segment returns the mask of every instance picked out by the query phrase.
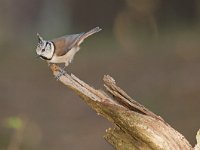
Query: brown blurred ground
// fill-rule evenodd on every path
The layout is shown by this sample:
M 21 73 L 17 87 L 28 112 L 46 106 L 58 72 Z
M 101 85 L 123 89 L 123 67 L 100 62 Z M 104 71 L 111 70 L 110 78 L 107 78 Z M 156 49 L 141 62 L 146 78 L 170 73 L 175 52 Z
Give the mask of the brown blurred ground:
M 7 149 L 14 131 L 4 126 L 5 119 L 11 116 L 21 116 L 29 121 L 26 125 L 20 150 L 28 149 L 29 150 L 59 150 L 70 149 L 77 150 L 82 149 L 109 150 L 113 149 L 110 145 L 106 143 L 102 137 L 106 128 L 111 126 L 107 121 L 97 115 L 79 99 L 77 95 L 55 80 L 46 63 L 39 59 L 36 59 L 35 48 L 37 43 L 36 34 L 38 31 L 46 39 L 50 39 L 65 34 L 76 33 L 89 30 L 91 27 L 99 26 L 103 28 L 101 32 L 86 40 L 81 49 L 68 69 L 68 72 L 73 73 L 81 79 L 97 88 L 102 88 L 102 78 L 104 74 L 108 74 L 114 77 L 120 86 L 126 90 L 133 97 L 156 113 L 160 115 L 176 129 L 185 135 L 188 140 L 194 145 L 196 132 L 200 127 L 200 111 L 199 107 L 200 95 L 200 40 L 199 36 L 200 30 L 199 26 L 200 16 L 200 4 L 198 0 L 175 0 L 171 1 L 151 0 L 108 0 L 99 1 L 95 0 L 65 0 L 52 1 L 42 0 L 21 1 L 2 0 L 0 4 L 0 111 L 0 149 Z

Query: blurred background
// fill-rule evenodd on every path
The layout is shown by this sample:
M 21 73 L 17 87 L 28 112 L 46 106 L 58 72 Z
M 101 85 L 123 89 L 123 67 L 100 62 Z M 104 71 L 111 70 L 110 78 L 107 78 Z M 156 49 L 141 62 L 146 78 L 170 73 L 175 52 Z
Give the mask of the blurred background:
M 104 74 L 108 74 L 115 78 L 119 86 L 123 88 L 126 92 L 136 100 L 157 114 L 161 116 L 173 127 L 179 131 L 194 145 L 196 132 L 200 127 L 200 108 L 199 110 L 200 99 L 200 0 L 194 0 L 83 0 L 20 0 L 16 1 L 12 0 L 1 0 L 0 3 L 0 150 L 63 150 L 67 149 L 78 150 L 103 150 L 110 150 L 114 149 L 103 138 L 105 129 L 112 126 L 108 121 L 101 117 L 96 115 L 78 96 L 59 82 L 57 82 L 48 67 L 46 62 L 36 58 L 36 50 L 37 40 L 36 33 L 38 32 L 46 39 L 52 39 L 67 34 L 77 33 L 90 30 L 92 27 L 100 26 L 103 30 L 87 39 L 82 45 L 81 49 L 67 70 L 94 87 L 98 89 L 103 89 L 103 84 L 102 79 Z

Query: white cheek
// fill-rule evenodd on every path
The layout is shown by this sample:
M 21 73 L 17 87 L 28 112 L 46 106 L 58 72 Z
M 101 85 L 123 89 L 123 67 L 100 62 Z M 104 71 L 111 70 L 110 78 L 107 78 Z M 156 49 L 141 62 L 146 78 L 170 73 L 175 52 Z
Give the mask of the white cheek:
M 51 46 L 49 52 L 51 56 L 52 57 L 54 53 L 54 46 L 51 42 Z
M 53 47 L 50 48 L 49 46 L 47 50 L 46 48 L 46 54 L 45 52 L 46 57 L 51 58 L 53 55 L 54 51 Z

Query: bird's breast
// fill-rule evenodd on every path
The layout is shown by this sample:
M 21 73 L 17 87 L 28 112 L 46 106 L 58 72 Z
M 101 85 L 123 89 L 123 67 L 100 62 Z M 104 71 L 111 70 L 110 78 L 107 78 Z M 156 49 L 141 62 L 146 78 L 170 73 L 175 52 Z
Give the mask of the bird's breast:
M 50 61 L 48 62 L 55 63 L 64 63 L 66 60 L 66 56 L 68 54 L 64 54 L 66 55 L 61 56 L 54 55 Z
M 54 56 L 52 58 L 49 62 L 54 63 L 70 63 L 73 59 L 75 54 L 79 51 L 79 47 L 75 47 L 73 48 L 66 53 L 66 54 L 62 56 L 57 56 L 55 53 Z

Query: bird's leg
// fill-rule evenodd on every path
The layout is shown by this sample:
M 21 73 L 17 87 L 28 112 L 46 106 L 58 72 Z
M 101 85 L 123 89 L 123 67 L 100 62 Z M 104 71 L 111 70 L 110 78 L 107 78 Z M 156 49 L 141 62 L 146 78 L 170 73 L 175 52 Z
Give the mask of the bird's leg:
M 56 77 L 56 78 L 58 81 L 61 76 L 66 74 L 65 68 L 69 65 L 69 61 L 66 61 L 64 67 L 62 69 L 61 68 L 59 73 Z
M 57 74 L 55 78 L 56 78 L 58 81 L 61 76 L 66 74 L 66 71 L 64 70 L 66 67 L 65 65 L 61 70 L 60 68 L 60 73 L 59 71 L 58 76 Z
M 61 70 L 62 75 L 65 75 L 66 73 L 65 69 L 66 67 L 65 65 Z

